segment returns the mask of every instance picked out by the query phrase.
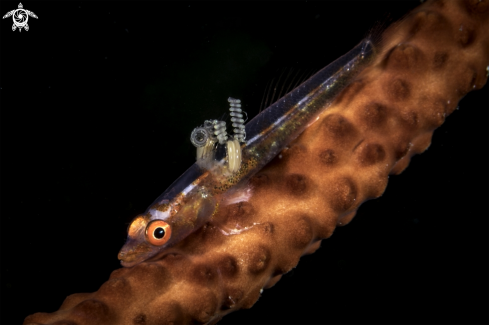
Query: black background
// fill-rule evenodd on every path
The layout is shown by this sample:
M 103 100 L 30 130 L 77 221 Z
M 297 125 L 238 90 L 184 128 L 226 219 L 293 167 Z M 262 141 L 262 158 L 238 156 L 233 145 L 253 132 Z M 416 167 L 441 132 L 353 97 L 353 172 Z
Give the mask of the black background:
M 379 22 L 395 20 L 416 6 L 419 1 L 263 2 L 39 2 L 23 2 L 24 8 L 33 11 L 40 19 L 29 18 L 30 31 L 11 32 L 12 18 L 0 21 L 1 68 L 1 324 L 21 324 L 26 316 L 35 312 L 54 312 L 68 294 L 95 291 L 119 265 L 117 254 L 125 239 L 128 223 L 194 162 L 194 149 L 189 140 L 190 131 L 205 119 L 218 118 L 227 108 L 227 97 L 241 98 L 251 117 L 257 113 L 266 83 L 283 67 L 320 68 L 350 50 Z M 403 175 L 392 177 L 383 197 L 365 203 L 349 226 L 337 229 L 315 254 L 302 258 L 298 266 L 271 289 L 265 291 L 253 308 L 226 316 L 219 324 L 297 324 L 488 323 L 488 86 L 468 95 L 433 137 L 433 144 L 423 155 L 415 157 Z M 17 7 L 18 2 L 1 1 L 1 15 Z

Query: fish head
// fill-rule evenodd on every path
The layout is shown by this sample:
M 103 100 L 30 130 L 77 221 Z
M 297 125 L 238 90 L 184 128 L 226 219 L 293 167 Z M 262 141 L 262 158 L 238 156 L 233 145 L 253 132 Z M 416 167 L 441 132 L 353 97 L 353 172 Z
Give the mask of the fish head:
M 124 267 L 131 267 L 155 255 L 163 249 L 171 244 L 172 232 L 172 227 L 170 219 L 170 205 L 165 203 L 160 210 L 153 210 L 149 213 L 137 216 L 133 219 L 128 228 L 128 235 L 125 243 L 119 252 L 118 257 Z
M 128 234 L 126 242 L 120 251 L 118 257 L 124 267 L 131 267 L 160 253 L 179 242 L 211 219 L 214 214 L 217 210 L 217 199 L 201 189 L 187 194 L 181 193 L 176 196 L 171 200 L 165 199 L 157 202 L 151 206 L 144 215 L 137 216 L 131 223 L 128 229 Z

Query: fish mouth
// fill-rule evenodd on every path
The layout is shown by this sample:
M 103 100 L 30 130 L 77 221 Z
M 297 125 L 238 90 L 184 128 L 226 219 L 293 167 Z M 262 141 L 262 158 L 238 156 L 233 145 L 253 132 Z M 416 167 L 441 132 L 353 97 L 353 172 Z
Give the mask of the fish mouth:
M 118 254 L 118 259 L 119 259 L 122 266 L 127 267 L 134 265 L 134 259 L 135 261 L 134 255 L 133 253 L 125 251 L 121 249 L 121 250 Z
M 121 250 L 118 255 L 118 259 L 119 259 L 122 266 L 125 267 L 130 267 L 140 263 L 150 257 L 152 255 L 148 253 L 150 252 L 142 253 L 134 251 L 125 251 Z
M 131 267 L 141 262 L 141 261 L 136 260 L 132 260 L 122 259 L 119 257 L 121 265 L 124 267 Z
M 119 252 L 118 254 L 118 258 L 120 261 L 122 266 L 126 267 L 130 267 L 135 265 L 145 260 L 152 256 L 151 247 L 148 246 L 141 243 L 135 245 L 134 241 L 130 239 L 128 240 Z

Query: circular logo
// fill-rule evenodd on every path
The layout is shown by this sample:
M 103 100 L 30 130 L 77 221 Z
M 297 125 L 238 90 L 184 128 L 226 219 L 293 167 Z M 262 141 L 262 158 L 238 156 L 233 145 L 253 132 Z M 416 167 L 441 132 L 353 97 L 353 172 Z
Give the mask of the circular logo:
M 14 23 L 17 27 L 23 27 L 27 24 L 28 18 L 27 12 L 23 9 L 16 9 L 13 15 L 13 19 Z

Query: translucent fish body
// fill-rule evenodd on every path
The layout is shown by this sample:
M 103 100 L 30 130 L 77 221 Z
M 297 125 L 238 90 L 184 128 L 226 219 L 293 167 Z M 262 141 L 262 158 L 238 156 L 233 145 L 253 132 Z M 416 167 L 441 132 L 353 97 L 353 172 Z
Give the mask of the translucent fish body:
M 241 147 L 241 166 L 237 172 L 231 174 L 227 169 L 226 158 L 216 161 L 207 170 L 195 163 L 152 203 L 145 213 L 135 218 L 129 227 L 127 241 L 118 255 L 123 266 L 131 266 L 150 258 L 178 242 L 211 220 L 220 205 L 229 203 L 231 194 L 235 196 L 246 189 L 248 180 L 261 169 L 292 141 L 300 135 L 308 125 L 315 121 L 319 114 L 328 108 L 338 94 L 350 84 L 355 78 L 371 61 L 375 54 L 373 44 L 367 39 L 338 59 L 324 68 L 262 112 L 246 124 L 246 141 Z

